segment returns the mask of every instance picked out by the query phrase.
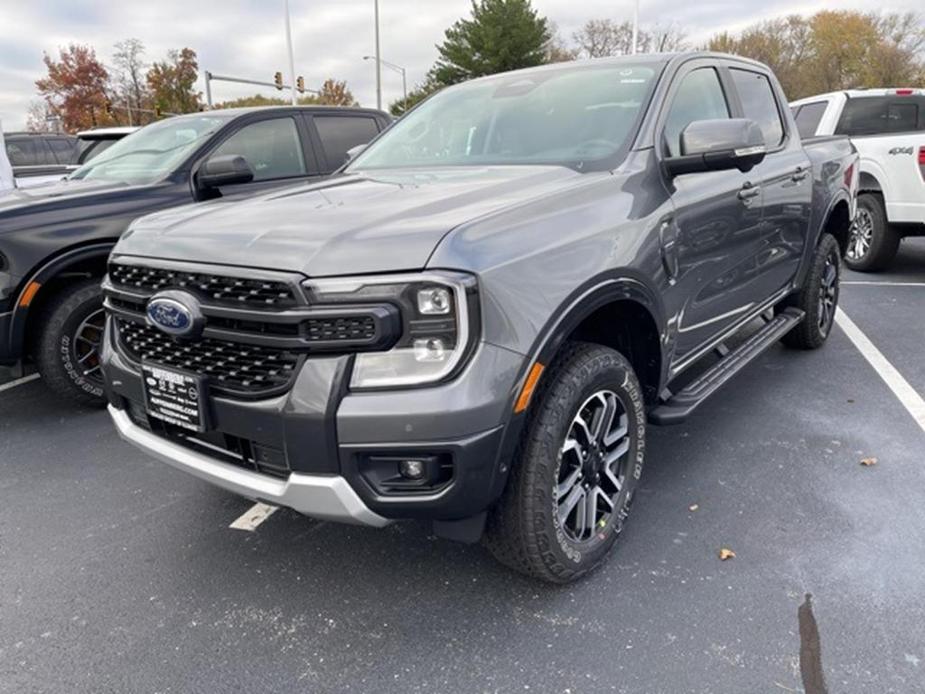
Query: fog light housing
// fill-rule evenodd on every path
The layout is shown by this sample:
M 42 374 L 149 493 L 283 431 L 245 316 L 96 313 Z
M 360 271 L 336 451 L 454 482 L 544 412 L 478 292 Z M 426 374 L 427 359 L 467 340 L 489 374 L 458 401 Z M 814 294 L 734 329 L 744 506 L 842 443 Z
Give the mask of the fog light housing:
M 423 478 L 425 474 L 425 463 L 420 460 L 408 459 L 410 460 L 403 460 L 399 465 L 399 471 L 402 477 L 412 480 L 418 480 Z

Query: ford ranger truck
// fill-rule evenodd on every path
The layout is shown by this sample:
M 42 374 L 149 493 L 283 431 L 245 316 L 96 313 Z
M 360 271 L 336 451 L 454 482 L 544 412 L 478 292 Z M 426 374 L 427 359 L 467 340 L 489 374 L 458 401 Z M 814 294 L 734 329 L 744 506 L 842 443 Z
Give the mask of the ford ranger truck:
M 806 138 L 836 134 L 849 136 L 858 151 L 860 179 L 856 225 L 852 229 L 845 260 L 852 270 L 871 272 L 888 269 L 904 237 L 925 235 L 925 89 L 905 88 L 879 89 L 849 90 L 805 98 L 791 104 L 798 130 Z
M 647 424 L 678 423 L 777 340 L 799 349 L 821 348 L 832 329 L 839 293 L 839 268 L 854 213 L 858 157 L 847 138 L 828 138 L 804 148 L 779 86 L 768 67 L 718 53 L 626 57 L 552 65 L 478 79 L 443 90 L 400 119 L 329 181 L 280 190 L 247 201 L 167 211 L 138 219 L 114 248 L 104 286 L 107 325 L 102 360 L 111 416 L 123 438 L 162 461 L 245 497 L 324 519 L 381 527 L 400 519 L 426 519 L 439 537 L 484 542 L 501 562 L 537 578 L 564 583 L 587 573 L 607 556 L 623 530 L 645 463 Z

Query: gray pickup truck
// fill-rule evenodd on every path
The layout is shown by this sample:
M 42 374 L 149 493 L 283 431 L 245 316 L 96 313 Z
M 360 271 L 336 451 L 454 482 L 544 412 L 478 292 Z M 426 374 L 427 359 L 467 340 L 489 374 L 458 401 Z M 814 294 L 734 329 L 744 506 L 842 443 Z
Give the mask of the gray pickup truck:
M 139 218 L 115 246 L 104 285 L 107 327 L 102 359 L 111 414 L 122 437 L 163 461 L 238 494 L 319 518 L 379 527 L 400 519 L 427 519 L 440 537 L 483 542 L 505 564 L 541 579 L 565 583 L 589 571 L 610 552 L 623 528 L 642 474 L 647 424 L 678 423 L 776 340 L 800 349 L 820 348 L 831 331 L 838 298 L 840 261 L 855 211 L 858 157 L 847 138 L 802 143 L 778 83 L 766 66 L 736 57 L 704 53 L 631 57 L 559 64 L 483 78 L 443 90 L 397 122 L 329 181 L 292 187 L 238 203 L 183 208 Z

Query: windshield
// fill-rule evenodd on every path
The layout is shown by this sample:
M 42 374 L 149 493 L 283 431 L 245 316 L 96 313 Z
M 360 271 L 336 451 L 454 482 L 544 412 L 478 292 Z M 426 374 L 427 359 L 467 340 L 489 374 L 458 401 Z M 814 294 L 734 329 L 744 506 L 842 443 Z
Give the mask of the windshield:
M 504 75 L 475 81 L 450 88 L 434 96 L 396 123 L 350 165 L 348 171 L 404 167 L 423 167 L 496 164 L 558 164 L 581 170 L 612 168 L 614 156 L 626 146 L 657 76 L 657 64 L 644 65 L 612 62 Z
M 149 125 L 117 142 L 71 174 L 71 179 L 106 180 L 119 181 L 134 184 L 148 184 L 163 178 L 177 167 L 191 151 L 226 122 L 231 116 L 214 114 L 168 119 Z

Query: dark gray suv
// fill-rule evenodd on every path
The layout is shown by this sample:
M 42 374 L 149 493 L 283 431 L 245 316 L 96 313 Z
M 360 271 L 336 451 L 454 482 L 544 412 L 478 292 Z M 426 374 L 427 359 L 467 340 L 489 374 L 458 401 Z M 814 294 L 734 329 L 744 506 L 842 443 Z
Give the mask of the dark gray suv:
M 623 529 L 644 464 L 646 424 L 679 422 L 778 338 L 797 348 L 819 348 L 830 332 L 838 296 L 839 261 L 854 213 L 858 156 L 844 137 L 802 144 L 775 78 L 763 65 L 726 55 L 688 54 L 631 57 L 549 66 L 476 80 L 441 91 L 395 124 L 327 182 L 287 188 L 247 201 L 176 209 L 138 219 L 115 247 L 104 286 L 108 314 L 103 366 L 112 417 L 125 439 L 170 464 L 239 494 L 320 518 L 380 526 L 407 517 L 431 520 L 438 535 L 468 541 L 481 539 L 508 565 L 544 580 L 568 582 L 599 564 Z

